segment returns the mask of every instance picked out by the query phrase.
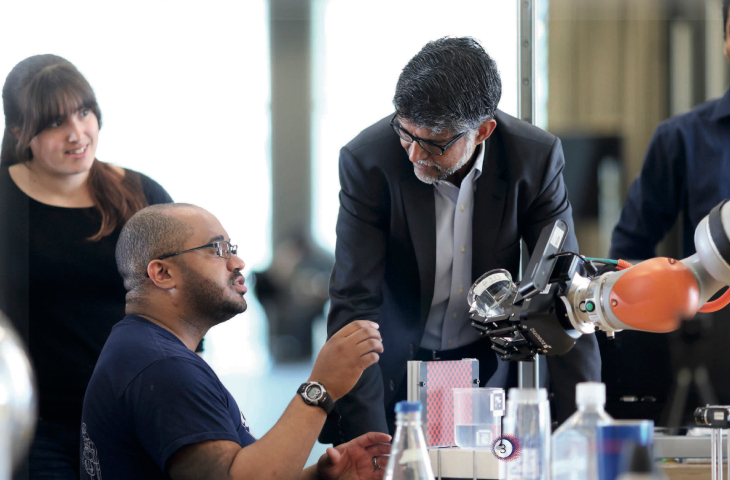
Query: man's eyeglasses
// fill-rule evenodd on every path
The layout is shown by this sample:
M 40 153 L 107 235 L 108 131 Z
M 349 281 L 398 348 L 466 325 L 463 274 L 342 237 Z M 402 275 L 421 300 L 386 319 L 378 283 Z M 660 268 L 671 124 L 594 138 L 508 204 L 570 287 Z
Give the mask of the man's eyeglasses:
M 227 241 L 217 241 L 219 242 L 214 242 L 198 247 L 170 254 L 163 255 L 157 258 L 158 261 L 185 253 L 208 248 L 215 248 L 218 256 L 225 259 L 230 259 L 231 255 L 237 255 L 237 245 L 233 245 Z
M 439 156 L 442 156 L 446 150 L 451 146 L 459 139 L 467 133 L 467 131 L 462 132 L 456 136 L 445 145 L 440 145 L 430 140 L 417 137 L 401 127 L 401 126 L 396 120 L 397 114 L 393 116 L 390 122 L 391 126 L 397 135 L 403 140 L 408 143 L 417 142 L 421 148 L 432 154 Z

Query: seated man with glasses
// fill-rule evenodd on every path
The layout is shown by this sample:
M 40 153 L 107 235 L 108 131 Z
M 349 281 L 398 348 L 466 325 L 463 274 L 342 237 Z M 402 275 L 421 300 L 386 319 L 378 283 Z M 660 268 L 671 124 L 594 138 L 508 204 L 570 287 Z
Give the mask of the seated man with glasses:
M 325 453 L 316 466 L 301 470 L 334 403 L 354 385 L 364 369 L 377 361 L 383 349 L 377 325 L 369 321 L 355 321 L 330 338 L 319 353 L 308 381 L 301 386 L 277 424 L 259 440 L 253 436 L 234 399 L 205 361 L 194 353 L 194 348 L 209 329 L 247 310 L 243 273 L 244 264 L 218 220 L 208 212 L 192 205 L 169 204 L 146 207 L 134 215 L 121 230 L 116 251 L 117 264 L 127 290 L 126 317 L 112 329 L 85 393 L 81 429 L 81 479 L 199 479 L 382 479 L 390 437 L 382 433 L 369 433 Z M 265 396 L 267 392 L 255 391 L 250 395 Z
M 491 269 L 506 268 L 518 279 L 523 238 L 531 254 L 543 226 L 562 218 L 573 229 L 572 212 L 562 174 L 564 159 L 560 139 L 496 109 L 501 95 L 501 83 L 496 64 L 476 41 L 470 38 L 445 38 L 428 43 L 404 68 L 397 83 L 393 103 L 396 111 L 364 130 L 341 150 L 339 167 L 341 187 L 334 269 L 331 275 L 328 332 L 331 336 L 351 322 L 366 319 L 378 322 L 386 349 L 379 362 L 366 370 L 352 391 L 335 404 L 342 421 L 328 422 L 319 441 L 341 443 L 370 430 L 393 432 L 394 404 L 406 397 L 407 360 L 479 358 L 481 386 L 505 387 L 516 386 L 516 365 L 500 361 L 487 339 L 482 339 L 470 323 L 466 295 L 474 280 Z M 583 336 L 566 356 L 547 358 L 556 420 L 563 421 L 575 410 L 575 386 L 577 382 L 600 381 L 600 358 L 594 336 Z M 571 230 L 564 249 L 578 252 L 576 237 Z

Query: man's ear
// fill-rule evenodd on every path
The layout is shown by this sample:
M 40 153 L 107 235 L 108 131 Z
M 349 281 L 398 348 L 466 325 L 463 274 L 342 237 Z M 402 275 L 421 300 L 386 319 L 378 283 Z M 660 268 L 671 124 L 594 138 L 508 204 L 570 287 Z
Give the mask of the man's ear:
M 176 287 L 176 277 L 174 269 L 170 269 L 170 264 L 163 261 L 155 259 L 148 264 L 147 273 L 151 281 L 160 288 L 168 290 L 172 289 Z
M 497 125 L 497 121 L 493 119 L 489 119 L 484 122 L 478 127 L 477 132 L 474 143 L 477 144 L 481 143 L 490 137 Z

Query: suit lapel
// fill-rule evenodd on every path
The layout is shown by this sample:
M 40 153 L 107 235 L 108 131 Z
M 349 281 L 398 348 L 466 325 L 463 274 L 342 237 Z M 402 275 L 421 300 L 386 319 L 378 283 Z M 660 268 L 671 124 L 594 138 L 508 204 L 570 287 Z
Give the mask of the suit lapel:
M 472 224 L 472 282 L 487 270 L 490 261 L 493 257 L 493 249 L 500 230 L 507 192 L 508 182 L 502 177 L 505 159 L 498 153 L 503 150 L 500 146 L 499 138 L 496 131 L 485 143 L 485 157 L 483 165 L 482 174 L 478 180 L 475 196 Z
M 434 193 L 431 185 L 425 184 L 413 176 L 402 181 L 401 186 L 406 219 L 411 237 L 418 265 L 420 284 L 420 304 L 421 322 L 425 323 L 430 309 L 434 291 L 435 271 L 436 230 Z

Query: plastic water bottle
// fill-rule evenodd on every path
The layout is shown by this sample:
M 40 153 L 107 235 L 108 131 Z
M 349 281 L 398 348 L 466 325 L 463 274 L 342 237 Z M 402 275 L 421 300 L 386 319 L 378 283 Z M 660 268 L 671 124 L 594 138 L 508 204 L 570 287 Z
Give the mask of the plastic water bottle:
M 610 423 L 613 419 L 604 409 L 606 392 L 604 383 L 595 382 L 586 382 L 577 384 L 576 391 L 576 402 L 579 409 L 554 432 L 552 440 L 552 456 L 553 480 L 598 480 L 598 475 L 596 443 L 596 426 L 600 423 Z
M 421 417 L 422 406 L 420 402 L 412 402 L 402 401 L 397 403 L 395 408 L 396 416 L 396 429 L 388 463 L 385 473 L 385 480 L 433 480 L 434 478 L 426 443 L 423 433 Z
M 507 403 L 507 414 L 504 421 L 504 433 L 503 438 L 512 438 L 515 443 L 512 447 L 512 458 L 506 465 L 506 480 L 548 480 L 550 476 L 550 411 L 546 389 L 525 389 L 511 388 L 509 392 Z

